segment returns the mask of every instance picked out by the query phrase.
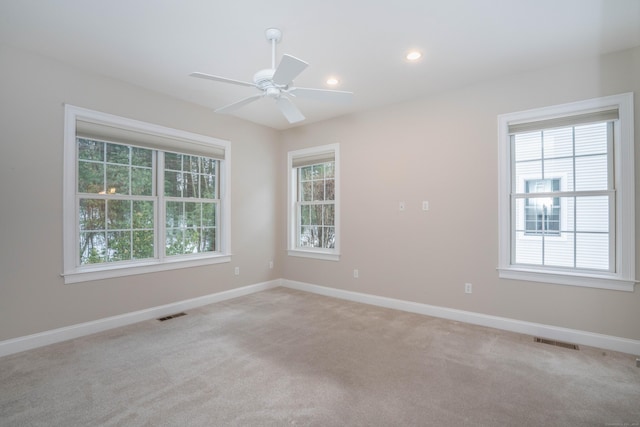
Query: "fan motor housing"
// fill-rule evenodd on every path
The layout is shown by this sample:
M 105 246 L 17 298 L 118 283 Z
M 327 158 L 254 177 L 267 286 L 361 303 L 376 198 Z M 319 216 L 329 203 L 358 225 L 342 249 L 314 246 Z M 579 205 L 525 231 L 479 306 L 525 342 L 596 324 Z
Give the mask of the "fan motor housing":
M 265 91 L 265 94 L 270 97 L 275 98 L 279 97 L 281 94 L 281 88 L 273 82 L 274 69 L 266 69 L 258 71 L 254 76 L 253 80 L 257 87 L 261 90 Z

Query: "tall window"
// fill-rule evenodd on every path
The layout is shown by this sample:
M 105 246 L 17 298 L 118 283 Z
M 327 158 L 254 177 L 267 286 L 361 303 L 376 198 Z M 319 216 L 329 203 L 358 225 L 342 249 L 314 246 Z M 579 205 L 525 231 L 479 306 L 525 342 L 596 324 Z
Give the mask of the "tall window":
M 634 264 L 634 217 L 632 103 L 630 94 L 500 116 L 501 145 L 500 277 L 629 290 L 633 290 Z
M 65 140 L 65 279 L 67 283 L 211 263 L 229 261 L 228 219 L 228 166 L 225 161 L 229 156 L 228 142 L 82 109 L 67 105 Z
M 289 254 L 295 256 L 302 256 L 333 260 L 337 260 L 339 255 L 338 249 L 339 227 L 338 215 L 339 211 L 338 190 L 339 177 L 338 170 L 338 146 L 335 144 L 290 152 L 288 157 L 290 170 L 289 179 Z

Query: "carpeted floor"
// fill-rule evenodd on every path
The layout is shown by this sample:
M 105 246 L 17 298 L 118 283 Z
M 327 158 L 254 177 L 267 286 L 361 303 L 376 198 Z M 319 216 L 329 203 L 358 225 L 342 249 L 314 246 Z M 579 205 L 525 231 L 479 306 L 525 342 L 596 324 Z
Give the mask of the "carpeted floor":
M 532 337 L 325 297 L 284 288 L 278 288 L 189 311 L 187 315 L 162 322 L 153 320 L 54 345 L 0 358 L 0 426 L 275 426 L 298 425 L 331 426 L 640 426 L 640 371 L 633 356 L 591 348 L 573 350 L 534 342 Z

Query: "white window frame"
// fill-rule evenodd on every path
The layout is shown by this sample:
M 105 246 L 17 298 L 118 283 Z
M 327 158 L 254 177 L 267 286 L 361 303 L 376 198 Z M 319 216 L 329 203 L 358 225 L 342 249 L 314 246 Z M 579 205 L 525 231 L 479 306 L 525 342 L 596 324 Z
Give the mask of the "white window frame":
M 340 162 L 339 145 L 338 143 L 292 151 L 288 152 L 288 164 L 287 162 L 288 180 L 287 237 L 289 256 L 312 258 L 331 261 L 339 261 L 340 257 Z M 293 166 L 294 160 L 304 157 L 310 157 L 321 156 L 328 153 L 332 153 L 334 157 L 335 163 L 334 180 L 335 178 L 334 211 L 335 243 L 333 248 L 317 248 L 301 247 L 297 246 L 297 194 L 298 190 L 297 179 L 297 168 Z
M 230 262 L 231 258 L 230 233 L 230 177 L 231 151 L 230 142 L 223 140 L 96 111 L 65 104 L 63 188 L 63 277 L 66 284 L 118 277 L 183 268 Z M 224 161 L 220 161 L 219 180 L 220 202 L 221 208 L 218 219 L 219 239 L 220 249 L 215 252 L 178 256 L 164 256 L 164 251 L 156 249 L 156 255 L 153 259 L 125 262 L 78 265 L 78 211 L 76 207 L 77 169 L 76 131 L 78 121 L 93 123 L 147 136 L 151 139 L 156 138 L 163 143 L 154 148 L 161 151 L 173 151 L 185 154 L 204 155 L 209 150 L 224 151 Z M 163 203 L 156 202 L 157 206 L 156 229 L 156 242 L 164 247 L 164 238 L 161 234 L 164 208 Z M 154 144 L 147 141 L 146 146 Z
M 499 261 L 498 270 L 500 278 L 625 291 L 633 292 L 635 284 L 635 212 L 633 92 L 582 101 L 512 113 L 498 115 L 499 151 Z M 619 119 L 614 122 L 613 156 L 615 203 L 614 252 L 614 267 L 612 272 L 587 272 L 579 270 L 545 267 L 512 265 L 512 216 L 511 203 L 512 157 L 509 125 L 566 117 L 611 108 L 618 108 Z

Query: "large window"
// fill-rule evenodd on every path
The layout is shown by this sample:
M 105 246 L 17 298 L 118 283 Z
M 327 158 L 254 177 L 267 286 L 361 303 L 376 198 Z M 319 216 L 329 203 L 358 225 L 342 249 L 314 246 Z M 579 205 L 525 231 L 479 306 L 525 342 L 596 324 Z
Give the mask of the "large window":
M 632 98 L 629 94 L 500 116 L 500 233 L 500 277 L 627 290 L 633 289 L 635 271 L 633 138 Z
M 335 144 L 290 152 L 288 157 L 289 171 L 289 254 L 295 256 L 302 256 L 333 260 L 338 260 L 339 223 L 338 219 L 339 209 L 339 163 L 338 146 Z
M 65 227 L 64 276 L 67 283 L 219 262 L 229 261 L 228 216 L 228 170 L 229 146 L 228 142 L 74 107 L 67 105 L 65 137 Z

